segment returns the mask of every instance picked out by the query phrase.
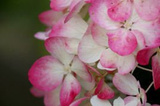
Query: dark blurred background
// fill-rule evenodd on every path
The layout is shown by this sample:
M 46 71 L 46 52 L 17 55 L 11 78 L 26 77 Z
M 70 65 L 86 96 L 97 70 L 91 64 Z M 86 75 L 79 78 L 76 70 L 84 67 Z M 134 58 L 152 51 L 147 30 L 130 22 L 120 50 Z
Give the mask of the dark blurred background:
M 38 19 L 38 14 L 44 11 L 49 9 L 49 0 L 1 0 L 0 3 L 0 106 L 43 106 L 43 99 L 36 98 L 31 95 L 29 90 L 31 86 L 31 85 L 28 80 L 27 74 L 29 69 L 35 60 L 44 55 L 43 50 L 44 52 L 44 49 L 43 42 L 36 39 L 33 36 L 36 32 L 41 30 L 42 32 L 45 28 L 45 26 L 40 23 Z
M 43 106 L 43 99 L 36 98 L 31 95 L 29 90 L 31 87 L 31 85 L 28 80 L 27 74 L 29 69 L 35 60 L 42 56 L 46 54 L 46 52 L 44 48 L 43 41 L 39 41 L 32 36 L 38 31 L 43 31 L 46 27 L 40 23 L 38 19 L 38 14 L 44 11 L 49 9 L 49 0 L 1 0 L 0 3 L 0 106 Z M 140 81 L 142 84 L 143 82 L 142 87 L 146 89 L 151 82 L 152 78 L 152 76 L 150 72 L 145 72 L 141 70 L 135 70 L 134 74 Z M 159 103 L 160 105 L 160 90 L 159 90 L 155 92 L 153 86 L 152 86 L 151 90 L 148 91 L 147 95 L 149 96 L 148 101 L 151 103 Z

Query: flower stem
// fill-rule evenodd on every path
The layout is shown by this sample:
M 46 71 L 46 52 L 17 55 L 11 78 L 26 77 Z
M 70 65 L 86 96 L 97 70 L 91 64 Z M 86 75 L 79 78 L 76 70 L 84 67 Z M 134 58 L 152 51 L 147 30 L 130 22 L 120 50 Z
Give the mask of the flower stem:
M 148 87 L 145 92 L 147 93 L 154 83 L 153 80 L 150 85 Z
M 145 68 L 137 65 L 137 68 L 147 71 L 152 72 L 152 70 L 150 69 Z

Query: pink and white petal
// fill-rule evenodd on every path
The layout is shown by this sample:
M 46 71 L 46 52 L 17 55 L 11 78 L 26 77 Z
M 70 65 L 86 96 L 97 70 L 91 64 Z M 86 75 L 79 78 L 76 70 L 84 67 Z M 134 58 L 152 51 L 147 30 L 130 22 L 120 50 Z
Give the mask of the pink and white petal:
M 64 66 L 56 59 L 51 56 L 45 56 L 39 59 L 34 63 L 30 69 L 28 74 L 29 78 L 29 80 L 32 84 L 32 85 L 41 90 L 48 91 L 50 91 L 54 89 L 62 83 L 62 80 L 65 73 L 66 75 L 65 69 L 64 71 Z
M 122 75 L 118 73 L 117 72 L 113 78 L 113 83 L 116 88 L 123 93 L 129 95 L 135 95 L 139 94 L 138 89 L 138 84 L 134 76 L 130 74 Z
M 38 32 L 33 36 L 36 38 L 40 40 L 45 40 L 49 38 L 49 34 L 51 30 L 49 30 L 45 32 Z
M 81 87 L 79 83 L 75 77 L 71 74 L 67 74 L 67 76 L 65 78 L 61 88 L 60 95 L 60 102 L 62 106 L 68 106 L 72 103 L 76 96 L 80 93 Z
M 139 106 L 140 102 L 140 100 L 136 97 L 129 96 L 125 98 L 124 97 L 125 106 Z M 141 105 L 140 104 L 140 106 L 141 106 Z
M 105 51 L 105 47 L 101 46 L 97 44 L 96 43 L 93 39 L 91 34 L 90 33 L 86 33 L 85 35 L 80 42 L 78 49 L 78 55 L 80 59 L 81 60 L 86 63 L 91 63 L 95 62 L 100 59 L 101 54 L 103 51 L 104 49 Z
M 128 0 L 123 0 L 125 1 L 122 1 L 116 5 L 113 6 L 108 9 L 108 16 L 113 20 L 118 22 L 122 22 L 129 19 L 131 15 L 132 11 L 132 4 L 133 6 L 132 1 Z
M 152 71 L 153 69 L 152 76 L 153 76 L 154 86 L 156 90 L 160 88 L 160 53 L 159 52 L 154 56 L 152 58 Z
M 106 68 L 102 66 L 100 62 L 98 62 L 97 67 L 97 68 L 102 70 L 113 71 L 117 69 L 115 68 Z
M 125 106 L 124 100 L 120 97 L 118 97 L 118 98 L 114 100 L 113 105 L 114 106 Z
M 120 24 L 115 22 L 110 19 L 107 13 L 108 8 L 107 7 L 107 0 L 93 0 L 89 9 L 89 13 L 92 20 L 97 24 L 106 29 L 111 30 L 116 29 L 120 27 Z
M 45 92 L 34 87 L 33 86 L 30 90 L 31 94 L 36 97 L 43 97 L 45 93 Z
M 90 100 L 91 105 L 94 106 L 111 106 L 110 102 L 107 100 L 103 100 L 98 98 L 96 94 L 95 96 L 93 96 Z
M 160 25 L 160 19 L 157 19 L 153 21 L 148 21 L 140 20 L 135 23 L 132 28 L 139 31 L 143 34 L 144 38 L 145 38 L 146 46 L 152 46 L 157 45 L 160 41 L 160 29 L 159 31 Z
M 74 55 L 68 53 L 65 49 L 66 49 L 65 45 L 67 41 L 67 38 L 59 37 L 52 37 L 48 39 L 45 41 L 45 46 L 48 52 L 50 52 L 52 56 L 56 58 L 65 65 L 67 65 L 65 66 L 69 65 L 74 57 Z
M 137 53 L 137 58 L 136 56 L 137 62 L 141 65 L 147 65 L 148 64 L 151 57 L 156 51 L 156 49 L 153 45 L 152 47 L 147 47 L 141 50 Z
M 134 3 L 134 5 L 139 16 L 143 19 L 149 21 L 154 20 L 160 16 L 160 6 L 159 8 L 160 1 L 158 0 L 135 0 Z
M 75 54 L 75 55 L 79 53 L 77 53 L 78 51 L 78 47 L 80 40 L 79 39 L 69 38 L 68 40 L 67 38 L 65 45 L 66 51 L 70 54 Z
M 48 26 L 51 26 L 55 24 L 55 22 L 56 24 L 59 19 L 60 18 L 64 15 L 63 14 L 62 12 L 58 12 L 53 10 L 47 10 L 49 11 L 45 11 L 40 14 L 39 13 L 39 17 L 38 15 L 40 21 L 44 24 Z
M 87 29 L 88 25 L 79 15 L 77 15 L 73 17 L 66 23 L 64 23 L 64 21 L 66 17 L 65 15 L 61 20 L 60 20 L 53 26 L 50 34 L 49 35 L 50 37 L 61 36 L 61 37 L 74 38 L 81 39 L 85 33 Z
M 103 51 L 100 58 L 100 63 L 102 66 L 102 67 L 110 69 L 114 69 L 117 68 L 118 55 L 115 53 L 110 49 L 107 49 Z
M 72 17 L 79 13 L 81 9 L 85 4 L 86 3 L 82 0 L 73 0 L 73 2 L 71 4 L 69 13 L 66 17 L 64 21 L 65 23 L 69 21 Z
M 110 32 L 107 33 L 109 41 L 108 40 L 109 46 L 113 51 L 122 56 L 128 55 L 132 53 L 136 49 L 137 45 L 137 41 L 135 35 L 131 32 L 124 29 L 120 29 Z
M 93 38 L 96 43 L 103 46 L 107 46 L 108 48 L 108 39 L 106 35 L 106 33 L 107 31 L 103 28 L 94 23 L 93 23 L 91 27 L 91 31 L 92 35 Z
M 51 8 L 56 11 L 62 11 L 68 7 L 71 3 L 73 0 L 51 0 L 50 5 Z
M 84 80 L 90 82 L 92 81 L 92 79 L 91 75 L 88 70 L 85 64 L 76 56 L 75 56 L 72 62 L 71 69 L 73 72 L 74 72 L 80 77 Z
M 104 79 L 101 79 L 97 86 L 96 90 L 95 91 L 95 95 L 96 93 L 97 97 L 103 100 L 107 100 L 110 99 L 114 97 L 114 92 L 104 81 Z
M 123 1 L 120 0 L 106 0 L 107 7 L 110 8 L 120 3 L 121 2 Z
M 69 106 L 79 106 L 81 103 L 82 102 L 87 99 L 88 99 L 88 97 L 85 97 L 81 98 L 71 103 Z
M 140 97 L 142 101 L 142 104 L 145 106 L 146 106 L 147 98 L 146 91 L 142 88 L 140 88 Z
M 58 87 L 54 90 L 46 93 L 44 97 L 44 102 L 45 106 L 61 106 L 60 103 L 60 98 L 59 100 L 60 96 L 60 86 Z
M 117 65 L 118 69 L 118 73 L 123 75 L 126 74 L 127 74 L 133 70 L 136 66 L 136 59 L 134 55 L 132 53 L 131 55 L 125 56 L 119 56 Z

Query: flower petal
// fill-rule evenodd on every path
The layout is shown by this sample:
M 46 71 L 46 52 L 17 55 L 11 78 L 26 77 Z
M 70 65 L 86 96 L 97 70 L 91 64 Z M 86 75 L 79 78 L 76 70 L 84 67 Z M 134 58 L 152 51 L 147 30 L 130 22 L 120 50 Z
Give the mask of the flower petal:
M 45 40 L 49 38 L 49 36 L 50 30 L 49 30 L 45 32 L 38 32 L 33 36 L 36 38 L 40 40 Z
M 120 55 L 122 55 L 122 56 L 131 54 L 136 48 L 137 46 L 137 41 L 135 35 L 131 32 L 124 29 L 118 29 L 120 30 L 116 30 L 112 32 L 108 32 L 107 34 L 109 39 L 109 46 L 112 50 Z
M 108 9 L 108 14 L 111 19 L 115 21 L 122 22 L 126 20 L 128 20 L 128 18 L 130 18 L 132 11 L 132 2 L 129 0 L 126 0 L 122 1 L 116 5 L 115 5 Z
M 157 53 L 156 55 L 152 57 L 152 68 L 153 72 L 152 72 L 154 84 L 154 86 L 156 90 L 160 88 L 160 53 Z
M 117 89 L 121 91 L 123 93 L 129 95 L 135 95 L 139 94 L 138 89 L 138 84 L 134 76 L 130 74 L 122 75 L 118 73 L 117 72 L 113 78 L 113 83 Z
M 32 85 L 41 90 L 48 91 L 50 91 L 54 89 L 63 82 L 62 81 L 62 80 L 65 73 L 63 65 L 56 59 L 51 56 L 45 56 L 39 59 L 34 63 L 30 69 L 28 74 L 29 78 L 29 80 L 32 84 Z
M 51 8 L 56 11 L 61 11 L 65 9 L 70 5 L 73 0 L 51 0 L 50 5 Z
M 159 18 L 160 12 L 160 6 L 159 8 L 160 1 L 158 0 L 134 0 L 134 4 L 137 12 L 140 17 L 145 20 L 150 21 L 156 19 L 158 16 Z
M 65 15 L 62 19 L 61 19 L 53 26 L 50 34 L 48 35 L 51 37 L 59 36 L 63 37 L 74 38 L 81 39 L 85 33 L 87 29 L 88 26 L 86 22 L 78 15 L 77 15 L 73 17 L 66 23 L 64 23 L 64 21 L 66 17 Z
M 71 103 L 69 106 L 79 106 L 81 103 L 83 101 L 87 99 L 88 99 L 88 97 L 85 97 L 81 98 Z
M 88 81 L 89 82 L 93 81 L 92 80 L 91 74 L 89 72 L 87 68 L 83 62 L 81 62 L 77 56 L 75 56 L 72 63 L 71 70 L 74 72 L 84 80 Z
M 40 14 L 39 13 L 39 17 L 38 15 L 40 21 L 44 24 L 48 26 L 52 26 L 53 25 L 58 21 L 61 16 L 62 18 L 63 13 L 61 12 L 57 12 L 52 10 L 49 10 L 45 11 Z
M 123 99 L 120 97 L 118 97 L 118 98 L 114 100 L 113 105 L 114 106 L 125 106 Z
M 124 98 L 125 104 L 125 106 L 142 106 L 137 104 L 141 103 L 140 102 L 140 101 L 137 97 L 127 96 L 129 97 Z
M 67 76 L 65 78 L 61 88 L 60 97 L 60 101 L 62 106 L 69 106 L 73 101 L 76 96 L 80 93 L 81 87 L 79 83 L 75 77 L 71 74 L 67 74 Z
M 65 49 L 66 49 L 65 46 L 67 39 L 68 38 L 57 37 L 53 37 L 48 39 L 45 41 L 45 46 L 48 51 L 52 54 L 52 56 L 56 58 L 65 65 L 69 65 L 71 62 L 74 56 L 74 55 L 68 53 Z
M 105 51 L 105 47 L 98 45 L 96 43 L 93 39 L 91 34 L 90 33 L 89 31 L 88 33 L 86 33 L 80 42 L 78 49 L 78 55 L 81 61 L 82 59 L 82 61 L 87 63 L 91 63 L 95 62 L 100 59 L 101 54 L 104 49 Z
M 89 13 L 92 20 L 97 24 L 106 29 L 116 29 L 120 27 L 120 24 L 113 21 L 108 17 L 107 12 L 107 8 L 108 10 L 107 5 L 107 0 L 93 0 L 89 9 Z
M 107 100 L 103 100 L 99 99 L 96 95 L 94 96 L 90 99 L 90 101 L 92 106 L 111 106 L 110 102 Z
M 31 94 L 35 96 L 36 97 L 43 97 L 45 93 L 45 92 L 34 87 L 33 86 L 30 90 Z

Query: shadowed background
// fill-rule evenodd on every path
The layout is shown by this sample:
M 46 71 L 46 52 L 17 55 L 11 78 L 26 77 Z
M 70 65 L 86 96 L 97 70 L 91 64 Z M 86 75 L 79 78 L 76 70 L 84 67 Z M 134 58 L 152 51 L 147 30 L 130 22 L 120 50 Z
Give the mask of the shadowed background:
M 43 106 L 43 99 L 36 98 L 31 95 L 29 91 L 31 85 L 28 80 L 27 74 L 29 69 L 35 60 L 47 53 L 46 52 L 44 48 L 43 41 L 40 41 L 34 38 L 33 36 L 36 32 L 41 30 L 42 32 L 45 28 L 45 26 L 40 23 L 38 19 L 38 14 L 45 10 L 49 9 L 49 0 L 40 0 L 42 1 L 36 0 L 1 0 L 0 3 L 0 106 Z M 134 75 L 139 79 L 141 79 L 140 82 L 143 83 L 142 86 L 145 90 L 150 83 L 152 79 L 151 73 L 150 72 L 146 72 L 139 70 L 138 70 L 134 72 Z M 160 90 L 153 92 L 154 88 L 152 87 L 150 91 L 146 94 L 150 96 L 148 97 L 150 103 L 159 103 L 160 105 Z

